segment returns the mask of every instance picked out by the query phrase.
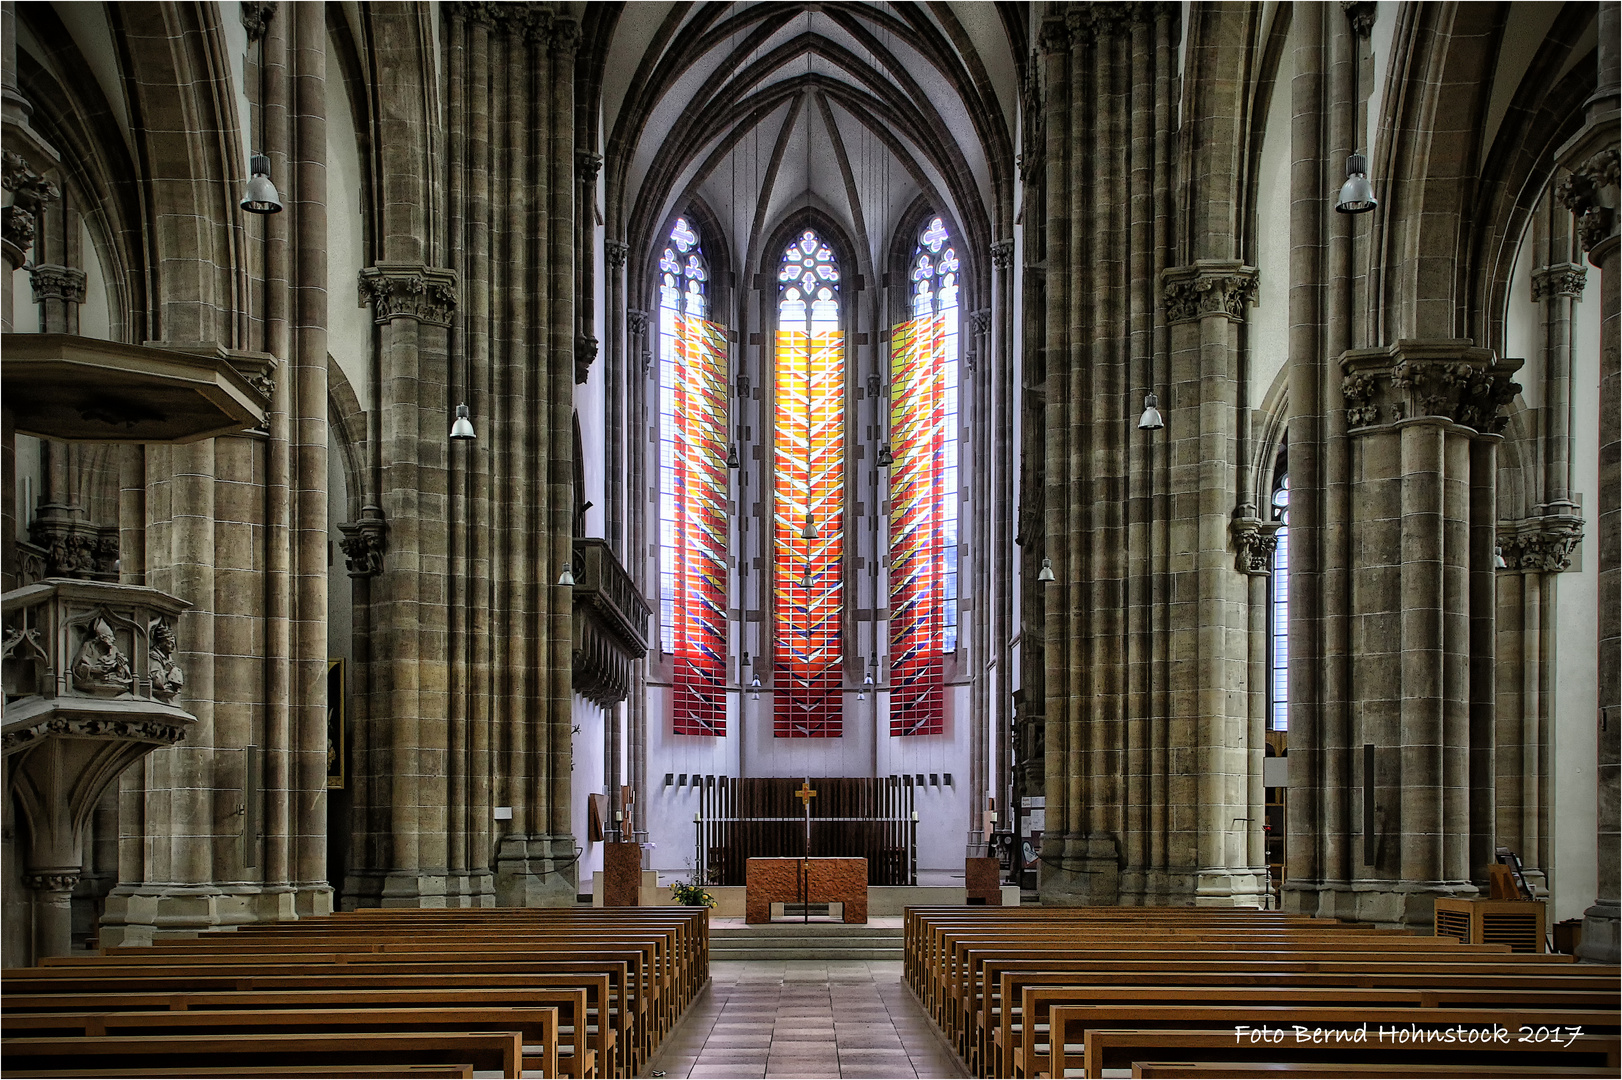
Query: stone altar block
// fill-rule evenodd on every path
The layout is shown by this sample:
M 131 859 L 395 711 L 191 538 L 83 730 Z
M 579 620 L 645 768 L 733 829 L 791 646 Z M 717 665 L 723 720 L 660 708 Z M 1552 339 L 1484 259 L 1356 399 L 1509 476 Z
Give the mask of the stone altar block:
M 746 923 L 770 922 L 772 903 L 798 903 L 803 899 L 809 903 L 842 903 L 844 923 L 867 923 L 867 860 L 863 858 L 749 858 L 746 870 Z

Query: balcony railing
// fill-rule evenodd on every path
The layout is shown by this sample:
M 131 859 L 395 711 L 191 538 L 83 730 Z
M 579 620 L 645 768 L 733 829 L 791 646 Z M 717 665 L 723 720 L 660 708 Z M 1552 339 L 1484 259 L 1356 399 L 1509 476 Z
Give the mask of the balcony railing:
M 629 692 L 631 664 L 646 654 L 650 607 L 604 540 L 595 538 L 576 538 L 573 549 L 574 601 L 572 679 L 575 690 L 605 708 L 625 699 Z

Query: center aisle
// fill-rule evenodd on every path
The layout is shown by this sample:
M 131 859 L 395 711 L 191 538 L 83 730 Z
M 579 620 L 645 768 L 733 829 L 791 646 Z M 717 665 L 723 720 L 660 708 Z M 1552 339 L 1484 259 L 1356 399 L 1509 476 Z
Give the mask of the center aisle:
M 717 1079 L 773 1077 L 958 1078 L 968 1075 L 902 981 L 901 960 L 711 960 L 711 984 L 689 1007 L 679 1027 L 669 1036 L 642 1075 Z

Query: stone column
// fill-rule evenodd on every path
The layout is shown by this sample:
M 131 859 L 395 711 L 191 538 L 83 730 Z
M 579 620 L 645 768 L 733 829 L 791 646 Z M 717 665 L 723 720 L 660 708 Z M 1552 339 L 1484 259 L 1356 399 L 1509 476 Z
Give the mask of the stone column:
M 47 333 L 78 334 L 78 308 L 85 300 L 86 272 L 69 266 L 50 264 L 34 265 L 31 272 L 34 302 L 42 307 L 42 330 Z
M 1169 269 L 1162 275 L 1172 346 L 1167 417 L 1172 473 L 1188 478 L 1177 491 L 1187 509 L 1172 522 L 1174 567 L 1191 572 L 1198 585 L 1184 608 L 1189 621 L 1174 627 L 1173 652 L 1189 659 L 1174 667 L 1172 724 L 1187 735 L 1171 739 L 1198 767 L 1171 769 L 1171 805 L 1197 807 L 1185 827 L 1195 845 L 1180 858 L 1198 869 L 1197 897 L 1216 903 L 1262 903 L 1267 887 L 1265 860 L 1250 861 L 1251 849 L 1259 849 L 1261 799 L 1251 800 L 1252 776 L 1258 779 L 1263 748 L 1260 728 L 1253 725 L 1248 696 L 1233 691 L 1248 684 L 1251 655 L 1249 578 L 1237 575 L 1229 544 L 1240 540 L 1228 532 L 1236 497 L 1234 476 L 1239 397 L 1237 328 L 1257 288 L 1256 269 L 1231 260 L 1201 260 L 1192 265 Z
M 1518 366 L 1458 339 L 1347 351 L 1341 358 L 1346 416 L 1351 435 L 1350 475 L 1358 479 L 1352 507 L 1351 675 L 1350 756 L 1354 880 L 1340 912 L 1380 924 L 1430 926 L 1435 896 L 1474 895 L 1472 880 L 1484 875 L 1480 840 L 1491 832 L 1491 777 L 1480 773 L 1492 756 L 1491 679 L 1479 686 L 1480 659 L 1492 660 L 1495 613 L 1491 589 L 1498 433 L 1504 423 L 1501 410 L 1520 388 L 1508 378 Z M 1483 595 L 1478 579 L 1485 573 L 1490 586 Z
M 605 451 L 606 505 L 604 511 L 604 533 L 611 549 L 623 564 L 628 564 L 624 526 L 625 518 L 626 404 L 624 395 L 628 380 L 625 305 L 625 270 L 628 248 L 623 240 L 609 240 L 604 242 L 607 267 L 606 293 L 607 336 Z
M 1622 706 L 1619 702 L 1619 650 L 1622 646 L 1622 489 L 1622 360 L 1622 319 L 1619 315 L 1619 211 L 1618 70 L 1622 63 L 1617 2 L 1607 0 L 1598 5 L 1599 42 L 1597 90 L 1587 103 L 1587 126 L 1558 152 L 1558 161 L 1570 174 L 1556 186 L 1557 195 L 1576 218 L 1576 231 L 1589 263 L 1600 270 L 1601 336 L 1600 376 L 1599 488 L 1596 511 L 1599 561 L 1598 724 L 1596 752 L 1598 792 L 1598 897 L 1585 913 L 1580 959 L 1616 964 L 1619 954 L 1619 924 L 1622 920 L 1622 888 L 1619 884 L 1619 804 L 1622 800 L 1622 786 L 1619 782 L 1619 734 L 1622 730 Z
M 441 580 L 435 572 L 436 528 L 444 509 L 432 502 L 430 481 L 444 454 L 428 448 L 444 446 L 446 412 L 424 397 L 418 383 L 442 387 L 445 334 L 457 307 L 457 278 L 452 270 L 418 264 L 389 263 L 362 270 L 361 286 L 372 302 L 380 336 L 384 381 L 379 393 L 384 487 L 379 493 L 382 515 L 389 523 L 389 558 L 378 577 L 369 616 L 372 656 L 366 732 L 358 736 L 372 753 L 363 764 L 373 803 L 388 806 L 384 836 L 362 836 L 355 850 L 387 853 L 385 865 L 361 868 L 350 892 L 385 906 L 442 906 L 446 904 L 444 798 L 447 770 L 443 705 L 445 642 L 426 625 L 443 616 Z
M 1530 884 L 1546 893 L 1550 830 L 1547 779 L 1551 779 L 1549 704 L 1553 678 L 1554 576 L 1569 567 L 1571 555 L 1582 535 L 1582 520 L 1570 515 L 1552 515 L 1498 525 L 1497 546 L 1505 565 L 1498 569 L 1499 629 L 1495 773 L 1495 843 L 1518 853 Z

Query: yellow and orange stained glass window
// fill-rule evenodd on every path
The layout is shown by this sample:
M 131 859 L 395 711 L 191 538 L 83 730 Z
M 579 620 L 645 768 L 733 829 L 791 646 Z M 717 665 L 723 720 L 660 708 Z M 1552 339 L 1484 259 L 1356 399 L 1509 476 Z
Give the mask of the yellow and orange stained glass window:
M 672 661 L 672 729 L 676 735 L 721 736 L 726 730 L 728 436 L 726 330 L 707 319 L 707 270 L 696 233 L 685 219 L 678 217 L 660 261 L 659 357 L 660 505 L 660 644 Z
M 839 315 L 839 273 L 831 250 L 809 229 L 787 247 L 779 271 L 780 297 L 776 345 L 773 462 L 773 609 L 775 629 L 774 735 L 792 738 L 828 738 L 842 735 L 841 617 L 843 600 L 844 481 L 844 342 Z
M 922 230 L 911 270 L 913 318 L 893 328 L 891 382 L 890 561 L 891 735 L 896 736 L 943 734 L 945 727 L 945 658 L 958 648 L 958 319 L 959 262 L 942 219 L 936 217 Z

